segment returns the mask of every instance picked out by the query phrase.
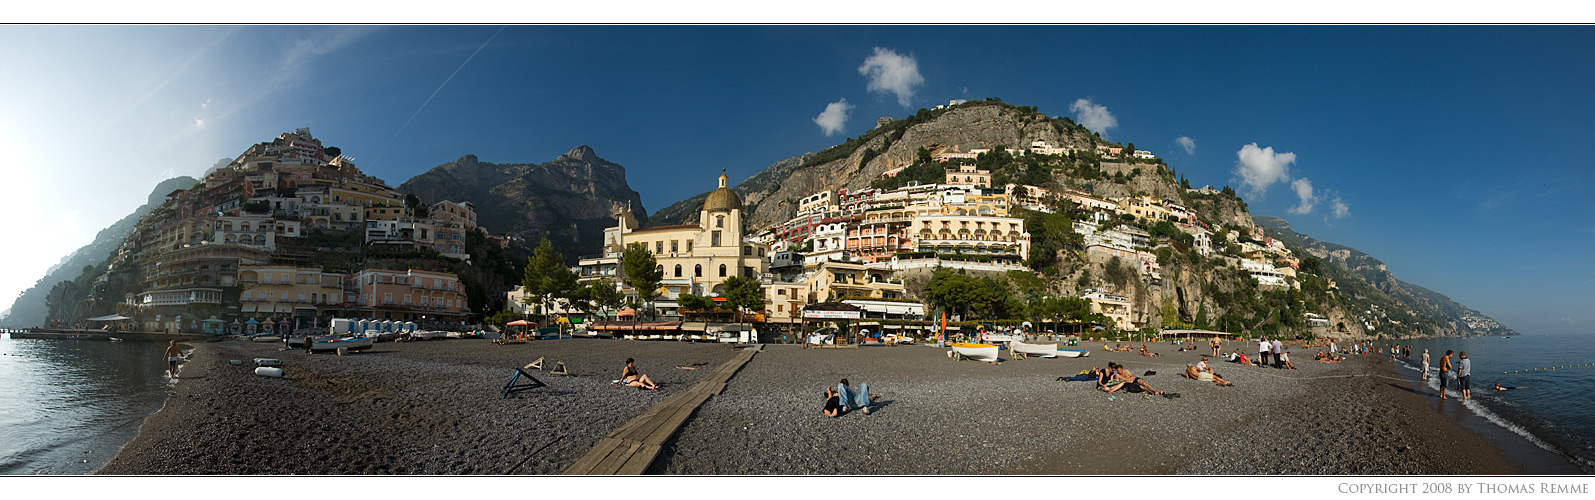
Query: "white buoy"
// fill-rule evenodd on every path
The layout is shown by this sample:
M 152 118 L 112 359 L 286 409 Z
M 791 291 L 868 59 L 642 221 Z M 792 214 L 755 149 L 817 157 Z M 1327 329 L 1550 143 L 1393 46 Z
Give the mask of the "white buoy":
M 267 367 L 263 366 L 261 367 L 257 367 L 254 371 L 256 375 L 270 377 L 276 377 L 278 378 L 283 377 L 284 373 L 281 368 L 273 367 Z
M 270 358 L 255 358 L 254 362 L 255 361 L 258 366 L 265 367 L 270 367 L 281 366 L 282 362 L 278 359 Z

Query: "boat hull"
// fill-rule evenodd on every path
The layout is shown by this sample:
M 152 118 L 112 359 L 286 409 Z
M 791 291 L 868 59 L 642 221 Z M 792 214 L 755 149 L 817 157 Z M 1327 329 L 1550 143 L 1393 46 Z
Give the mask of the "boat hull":
M 1057 355 L 1064 357 L 1085 357 L 1089 355 L 1090 350 L 1064 349 L 1057 349 Z
M 1017 353 L 1023 353 L 1027 355 L 1037 356 L 1045 358 L 1053 358 L 1061 355 L 1058 351 L 1057 344 L 1029 344 L 1018 341 L 1012 341 L 1010 344 L 1011 349 Z
M 356 337 L 354 338 L 330 339 L 312 339 L 311 351 L 334 351 L 340 348 L 344 348 L 350 350 L 358 350 L 367 349 L 373 346 L 376 339 L 372 337 Z
M 951 345 L 952 349 L 961 356 L 979 361 L 994 362 L 998 360 L 999 349 L 997 345 L 985 344 L 956 343 Z

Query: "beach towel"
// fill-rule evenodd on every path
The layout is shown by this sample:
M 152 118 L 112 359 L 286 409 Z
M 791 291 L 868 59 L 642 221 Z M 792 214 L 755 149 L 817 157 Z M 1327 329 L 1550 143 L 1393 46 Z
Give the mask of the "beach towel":
M 1091 374 L 1086 373 L 1084 374 L 1079 374 L 1067 377 L 1059 377 L 1058 380 L 1063 381 L 1094 381 L 1098 378 Z

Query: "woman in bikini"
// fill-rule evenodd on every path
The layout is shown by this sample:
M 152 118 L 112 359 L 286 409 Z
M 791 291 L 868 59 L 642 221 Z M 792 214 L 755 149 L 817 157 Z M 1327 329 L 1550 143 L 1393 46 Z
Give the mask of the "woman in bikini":
M 646 390 L 651 390 L 659 388 L 648 376 L 639 372 L 634 365 L 634 359 L 628 358 L 623 372 L 621 382 L 626 385 Z

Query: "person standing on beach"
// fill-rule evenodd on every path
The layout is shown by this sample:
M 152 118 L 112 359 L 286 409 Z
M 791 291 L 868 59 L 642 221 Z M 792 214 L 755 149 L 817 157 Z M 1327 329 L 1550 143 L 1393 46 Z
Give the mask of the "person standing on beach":
M 175 340 L 172 340 L 164 352 L 168 365 L 169 375 L 174 379 L 178 365 L 178 361 L 182 355 L 181 351 L 182 350 L 175 345 Z
M 1421 356 L 1422 372 L 1421 380 L 1428 380 L 1429 376 L 1430 362 L 1430 356 L 1427 349 L 1425 348 Z
M 1218 357 L 1222 348 L 1222 343 L 1220 339 L 1215 336 L 1211 341 L 1211 346 L 1214 357 Z
M 1470 386 L 1471 362 L 1464 350 L 1458 354 L 1460 359 L 1456 366 L 1458 386 L 1462 394 L 1464 400 L 1470 399 Z
M 1259 340 L 1259 366 L 1267 366 L 1268 364 L 1269 353 L 1271 352 L 1271 345 L 1265 337 Z
M 1446 380 L 1452 368 L 1451 358 L 1453 351 L 1448 349 L 1441 359 L 1440 369 L 1438 375 L 1438 381 L 1440 393 L 1441 400 L 1447 399 L 1446 388 Z
M 1277 369 L 1283 365 L 1280 358 L 1283 352 L 1283 343 L 1276 337 L 1272 342 L 1271 346 L 1274 359 L 1274 365 Z

